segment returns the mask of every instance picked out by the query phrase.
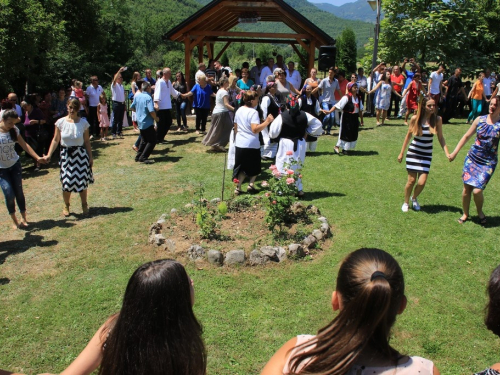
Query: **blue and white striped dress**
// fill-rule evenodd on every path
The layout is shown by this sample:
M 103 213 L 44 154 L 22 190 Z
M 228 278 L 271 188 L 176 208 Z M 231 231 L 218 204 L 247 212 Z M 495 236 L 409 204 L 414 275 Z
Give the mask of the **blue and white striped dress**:
M 417 173 L 429 173 L 429 171 L 432 159 L 433 139 L 433 135 L 430 131 L 430 126 L 425 123 L 422 127 L 422 135 L 414 137 L 408 149 L 406 156 L 406 167 L 407 171 Z

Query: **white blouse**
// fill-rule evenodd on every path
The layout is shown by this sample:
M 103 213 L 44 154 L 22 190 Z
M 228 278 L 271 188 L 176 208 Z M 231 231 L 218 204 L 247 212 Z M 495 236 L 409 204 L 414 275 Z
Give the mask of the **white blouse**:
M 73 123 L 66 120 L 66 117 L 63 117 L 56 122 L 55 126 L 60 130 L 61 136 L 61 146 L 67 147 L 82 146 L 84 145 L 84 137 L 83 137 L 85 130 L 89 128 L 89 124 L 86 119 L 80 118 L 78 122 Z

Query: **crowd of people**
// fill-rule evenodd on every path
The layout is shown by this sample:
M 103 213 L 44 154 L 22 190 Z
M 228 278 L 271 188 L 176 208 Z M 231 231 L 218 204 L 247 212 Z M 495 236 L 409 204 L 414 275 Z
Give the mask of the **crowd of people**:
M 439 371 L 430 359 L 403 354 L 390 344 L 391 331 L 398 315 L 402 315 L 407 307 L 404 276 L 401 267 L 393 256 L 383 250 L 371 248 L 361 248 L 349 254 L 341 263 L 336 280 L 335 290 L 331 298 L 331 305 L 335 315 L 327 325 L 319 329 L 316 335 L 299 335 L 290 339 L 273 355 L 262 370 L 261 375 L 324 374 L 358 374 L 439 375 Z M 207 373 L 207 353 L 202 336 L 202 326 L 192 311 L 195 300 L 194 284 L 181 264 L 175 260 L 163 259 L 144 264 L 135 271 L 128 282 L 120 311 L 108 318 L 91 339 L 86 347 L 61 375 L 88 375 L 97 370 L 99 374 L 111 375 L 122 374 L 150 374 L 203 375 Z M 489 298 L 487 305 L 485 323 L 488 329 L 500 337 L 500 265 L 492 273 L 487 287 Z M 500 362 L 475 375 L 500 375 Z M 8 371 L 0 370 L 0 375 L 17 375 Z

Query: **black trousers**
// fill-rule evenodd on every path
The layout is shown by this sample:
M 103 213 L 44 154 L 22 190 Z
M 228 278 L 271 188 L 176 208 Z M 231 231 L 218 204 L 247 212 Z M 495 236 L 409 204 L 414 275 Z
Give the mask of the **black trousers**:
M 134 161 L 140 161 L 140 162 L 144 161 L 148 159 L 156 144 L 157 135 L 153 125 L 145 129 L 140 129 L 141 138 L 141 142 L 136 156 Z
M 443 123 L 448 123 L 451 118 L 454 117 L 458 104 L 458 97 L 456 96 L 450 96 L 446 97 L 446 106 L 444 114 L 442 119 Z
M 390 105 L 387 115 L 388 118 L 391 114 L 393 106 L 393 102 L 394 104 L 394 116 L 397 116 L 399 113 L 400 108 L 400 104 L 401 98 L 397 95 L 392 92 L 391 94 L 391 98 Z
M 89 133 L 90 135 L 99 136 L 100 132 L 98 116 L 97 111 L 97 107 L 90 106 L 88 107 L 89 111 L 87 119 L 90 125 Z
M 157 113 L 159 120 L 157 123 L 157 142 L 163 142 L 172 124 L 172 120 L 171 113 L 170 109 L 163 109 L 158 111 L 157 112 Z
M 125 104 L 119 102 L 113 101 L 113 116 L 112 133 L 113 135 L 120 134 L 122 133 L 123 121 L 125 109 Z
M 206 126 L 207 120 L 209 113 L 210 109 L 200 108 L 195 108 L 196 120 L 196 130 L 205 132 L 204 131 L 206 130 Z

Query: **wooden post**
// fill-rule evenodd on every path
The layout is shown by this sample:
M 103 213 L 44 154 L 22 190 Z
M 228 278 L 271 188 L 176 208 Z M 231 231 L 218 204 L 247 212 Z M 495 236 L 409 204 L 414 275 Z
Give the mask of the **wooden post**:
M 211 59 L 213 59 L 213 44 L 209 42 L 207 42 L 205 43 L 207 50 L 208 58 Z M 208 69 L 208 66 L 207 67 Z
M 306 71 L 310 72 L 310 70 L 314 67 L 315 55 L 315 42 L 316 41 L 312 40 L 310 42 L 308 54 L 308 70 Z
M 203 43 L 202 45 L 201 43 L 197 45 L 198 51 L 198 57 L 199 63 L 203 63 Z
M 186 81 L 190 83 L 191 80 L 190 75 L 190 68 L 191 54 L 190 41 L 189 37 L 185 36 L 187 37 L 184 39 L 185 47 L 185 70 L 184 74 L 185 74 Z

